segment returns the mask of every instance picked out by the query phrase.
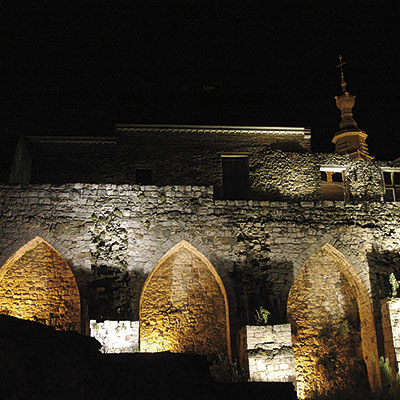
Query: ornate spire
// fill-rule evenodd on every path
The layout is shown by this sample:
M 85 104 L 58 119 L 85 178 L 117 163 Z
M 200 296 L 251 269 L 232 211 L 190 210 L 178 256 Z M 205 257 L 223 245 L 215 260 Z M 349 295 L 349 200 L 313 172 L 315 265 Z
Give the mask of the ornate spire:
M 359 129 L 357 124 L 353 117 L 352 110 L 355 104 L 355 96 L 351 95 L 347 90 L 347 84 L 344 78 L 344 73 L 343 66 L 348 63 L 343 61 L 343 57 L 339 54 L 339 63 L 335 68 L 340 68 L 341 74 L 341 84 L 342 94 L 339 96 L 335 96 L 337 106 L 341 112 L 341 121 L 339 125 L 339 129 L 336 133 L 332 141 L 335 145 L 335 151 L 340 154 L 349 154 L 350 157 L 354 159 L 367 160 L 374 159 L 368 153 L 368 148 L 365 140 L 367 135 L 363 130 Z
M 339 64 L 335 67 L 341 69 L 341 81 L 342 95 L 338 96 L 335 96 L 337 106 L 341 112 L 341 121 L 339 127 L 340 129 L 351 128 L 359 128 L 355 120 L 354 121 L 352 110 L 355 104 L 355 96 L 351 95 L 347 90 L 347 84 L 344 78 L 343 64 L 344 65 L 348 63 L 343 61 L 343 57 L 339 54 Z

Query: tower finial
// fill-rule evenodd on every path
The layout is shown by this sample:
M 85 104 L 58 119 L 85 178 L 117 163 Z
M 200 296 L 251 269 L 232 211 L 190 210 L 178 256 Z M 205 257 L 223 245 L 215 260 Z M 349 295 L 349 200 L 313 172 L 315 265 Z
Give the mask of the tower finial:
M 342 93 L 345 93 L 347 88 L 347 84 L 344 78 L 344 73 L 343 66 L 348 63 L 347 62 L 343 62 L 343 58 L 342 55 L 340 55 L 338 56 L 339 60 L 339 64 L 335 67 L 341 69 L 341 81 Z
M 340 68 L 341 74 L 341 84 L 342 92 L 340 96 L 335 96 L 337 106 L 341 112 L 341 120 L 339 125 L 339 129 L 336 133 L 332 141 L 335 145 L 335 151 L 340 154 L 348 154 L 352 159 L 361 160 L 370 160 L 374 158 L 368 154 L 368 148 L 365 140 L 368 136 L 363 130 L 359 129 L 357 124 L 353 117 L 352 110 L 355 104 L 355 96 L 351 95 L 347 90 L 347 84 L 344 78 L 343 66 L 348 63 L 343 61 L 343 57 L 339 54 L 339 63 L 335 68 Z

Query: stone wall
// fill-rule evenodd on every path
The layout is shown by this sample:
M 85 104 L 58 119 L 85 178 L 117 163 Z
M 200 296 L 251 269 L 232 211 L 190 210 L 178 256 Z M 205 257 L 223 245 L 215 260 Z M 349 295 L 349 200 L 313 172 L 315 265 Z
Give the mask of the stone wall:
M 392 373 L 393 381 L 396 381 L 397 374 L 400 370 L 400 299 L 396 298 L 391 298 L 389 299 L 382 300 L 382 327 L 384 338 L 384 346 L 385 352 L 384 356 L 389 359 L 389 362 L 392 369 Z
M 241 367 L 248 371 L 250 380 L 261 382 L 296 382 L 290 323 L 281 325 L 261 326 L 246 326 L 241 331 L 242 339 L 245 345 L 244 351 L 248 357 L 242 358 Z M 247 365 L 243 365 L 243 361 L 247 358 Z
M 79 290 L 73 273 L 62 257 L 50 246 L 40 238 L 35 238 L 13 255 L 0 270 L 0 313 L 53 326 L 58 329 L 81 331 L 81 306 Z
M 400 162 L 360 161 L 350 160 L 347 155 L 327 154 L 311 154 L 304 135 L 265 134 L 255 131 L 203 130 L 177 129 L 166 132 L 155 129 L 143 131 L 127 127 L 118 140 L 106 138 L 102 140 L 81 141 L 77 138 L 47 140 L 43 138 L 30 144 L 30 150 L 33 161 L 32 169 L 34 175 L 32 182 L 61 184 L 75 182 L 98 183 L 131 184 L 136 182 L 136 168 L 151 169 L 152 183 L 159 186 L 172 185 L 213 185 L 215 198 L 223 198 L 222 185 L 222 168 L 221 155 L 228 154 L 244 155 L 248 157 L 249 176 L 249 187 L 248 198 L 256 200 L 279 200 L 292 201 L 321 199 L 321 179 L 320 168 L 332 166 L 345 168 L 344 176 L 345 196 L 347 202 L 382 201 L 383 189 L 381 167 L 400 167 Z
M 0 265 L 4 264 L 11 255 L 38 235 L 56 249 L 72 269 L 81 292 L 88 302 L 90 319 L 138 320 L 140 294 L 146 278 L 166 253 L 183 239 L 191 244 L 215 267 L 227 291 L 232 331 L 235 338 L 239 326 L 253 322 L 254 310 L 262 305 L 272 312 L 271 319 L 272 324 L 286 322 L 286 307 L 289 291 L 301 268 L 316 251 L 328 243 L 340 253 L 352 267 L 366 293 L 379 293 L 385 298 L 384 287 L 377 291 L 376 287 L 380 287 L 379 260 L 385 259 L 385 270 L 389 273 L 396 268 L 400 244 L 400 207 L 398 203 L 369 202 L 347 203 L 336 201 L 244 201 L 214 200 L 213 187 L 187 186 L 154 186 L 82 184 L 61 185 L 31 185 L 27 187 L 4 185 L 0 187 Z M 375 317 L 380 312 L 374 309 Z
M 224 354 L 230 358 L 229 313 L 226 292 L 221 280 L 214 268 L 195 248 L 184 240 L 173 248 L 157 265 L 147 280 L 142 291 L 140 306 L 140 345 L 141 351 L 165 351 L 202 354 Z
M 139 321 L 112 321 L 108 320 L 101 322 L 94 320 L 90 320 L 90 335 L 100 342 L 102 346 L 100 350 L 104 353 L 133 353 L 139 351 Z
M 315 393 L 326 394 L 340 387 L 355 391 L 360 390 L 363 385 L 367 384 L 367 369 L 370 365 L 369 358 L 371 353 L 377 354 L 375 333 L 370 338 L 374 325 L 372 311 L 368 314 L 361 305 L 369 302 L 367 292 L 357 285 L 357 281 L 353 279 L 350 266 L 342 265 L 330 254 L 329 250 L 324 247 L 315 253 L 306 263 L 297 277 L 290 291 L 288 302 L 288 317 L 293 329 L 293 347 L 296 363 L 297 391 L 300 399 L 307 398 Z M 368 325 L 369 329 L 363 327 Z

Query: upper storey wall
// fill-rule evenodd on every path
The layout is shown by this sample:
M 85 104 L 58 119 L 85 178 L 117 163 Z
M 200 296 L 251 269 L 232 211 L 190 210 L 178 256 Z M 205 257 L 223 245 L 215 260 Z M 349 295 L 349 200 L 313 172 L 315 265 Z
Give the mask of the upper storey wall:
M 70 183 L 74 182 L 97 183 L 137 183 L 136 169 L 151 169 L 152 185 L 188 184 L 222 186 L 221 166 L 221 155 L 247 155 L 252 166 L 257 160 L 252 156 L 265 149 L 271 149 L 302 153 L 310 151 L 310 139 L 309 130 L 301 128 L 247 128 L 175 127 L 153 127 L 117 126 L 117 138 L 102 138 L 45 137 L 28 137 L 28 146 L 32 161 L 32 183 Z
M 94 183 L 172 185 L 195 185 L 214 186 L 215 198 L 275 200 L 319 200 L 323 197 L 321 186 L 321 168 L 340 168 L 342 172 L 344 198 L 347 202 L 372 201 L 382 201 L 384 193 L 382 167 L 396 167 L 396 162 L 362 161 L 350 160 L 347 155 L 327 154 L 310 154 L 310 131 L 300 128 L 230 128 L 160 127 L 121 125 L 117 127 L 118 138 L 28 138 L 28 146 L 32 161 L 32 183 Z M 224 162 L 230 157 L 244 157 L 245 170 L 230 177 L 233 183 L 245 180 L 246 189 L 243 197 L 226 196 Z M 149 174 L 147 183 L 139 180 L 139 173 Z M 232 171 L 237 167 L 231 162 Z

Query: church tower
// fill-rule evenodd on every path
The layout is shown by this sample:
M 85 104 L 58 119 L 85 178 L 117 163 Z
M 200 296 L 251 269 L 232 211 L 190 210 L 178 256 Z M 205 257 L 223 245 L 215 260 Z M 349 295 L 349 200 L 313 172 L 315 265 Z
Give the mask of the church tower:
M 348 154 L 350 158 L 357 160 L 371 160 L 374 158 L 369 155 L 366 140 L 367 136 L 366 132 L 358 128 L 356 121 L 354 120 L 352 110 L 355 104 L 355 96 L 351 95 L 347 90 L 347 84 L 344 79 L 343 66 L 342 56 L 339 56 L 339 66 L 341 70 L 341 82 L 342 94 L 339 96 L 335 96 L 337 106 L 341 112 L 341 120 L 338 131 L 336 133 L 332 141 L 335 145 L 335 152 L 339 154 Z

